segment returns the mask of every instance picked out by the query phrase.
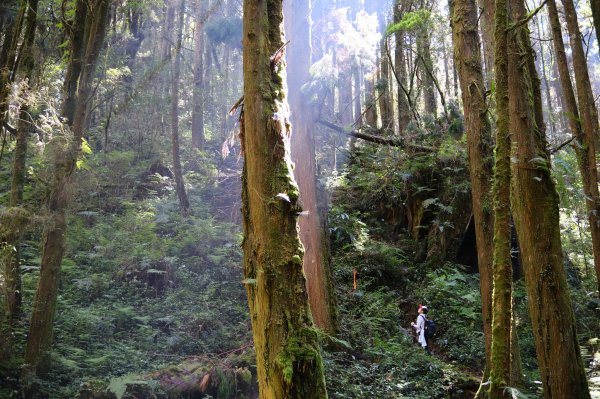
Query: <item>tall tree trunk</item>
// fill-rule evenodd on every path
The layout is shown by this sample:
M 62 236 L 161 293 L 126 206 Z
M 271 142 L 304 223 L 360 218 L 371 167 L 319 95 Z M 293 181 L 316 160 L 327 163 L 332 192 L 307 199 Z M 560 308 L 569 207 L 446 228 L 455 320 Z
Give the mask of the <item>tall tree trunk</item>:
M 495 19 L 494 15 L 495 5 L 495 0 L 479 0 L 479 5 L 481 9 L 481 33 L 482 39 L 483 57 L 485 65 L 485 82 L 488 89 L 492 87 L 492 83 L 494 80 L 494 66 L 495 42 L 494 38 L 495 30 Z
M 428 33 L 428 23 L 426 23 L 424 27 L 420 28 L 417 33 L 416 39 L 417 43 L 417 50 L 421 67 L 419 68 L 423 91 L 424 109 L 426 113 L 435 117 L 437 116 L 437 104 L 435 91 L 434 72 L 433 63 L 431 55 L 431 36 L 429 31 Z M 425 2 L 421 2 L 421 8 L 425 9 Z
M 361 67 L 356 59 L 356 63 L 352 69 L 354 81 L 353 90 L 354 114 L 354 122 L 356 126 L 362 126 L 364 122 L 363 120 L 361 98 L 362 98 L 361 93 L 362 93 L 361 88 L 362 74 Z
M 199 149 L 203 148 L 205 139 L 204 132 L 204 95 L 203 91 L 204 65 L 203 53 L 204 49 L 204 26 L 203 19 L 205 11 L 204 4 L 206 0 L 198 0 L 196 7 L 196 22 L 194 40 L 194 74 L 193 97 L 192 122 L 192 146 Z
M 577 339 L 576 328 L 565 275 L 559 225 L 558 197 L 550 171 L 551 166 L 546 144 L 541 107 L 541 94 L 527 24 L 515 25 L 509 37 L 509 48 L 522 50 L 508 53 L 508 74 L 510 113 L 510 131 L 513 138 L 511 157 L 511 202 L 517 234 L 519 238 L 528 296 L 528 300 L 544 394 L 545 398 L 561 399 L 576 398 L 590 398 L 586 376 Z M 523 0 L 511 2 L 511 23 L 523 20 L 526 15 Z
M 8 338 L 5 343 L 11 341 L 12 329 L 20 314 L 22 297 L 21 292 L 20 257 L 21 238 L 26 222 L 27 214 L 14 208 L 21 208 L 23 201 L 23 191 L 25 182 L 26 170 L 27 144 L 30 127 L 33 122 L 30 117 L 29 107 L 24 103 L 20 110 L 16 137 L 16 141 L 13 158 L 13 166 L 11 180 L 11 191 L 9 203 L 15 218 L 9 222 L 10 230 L 2 243 L 8 250 L 4 259 L 4 284 L 6 304 L 6 328 L 2 333 Z M 25 32 L 20 54 L 21 62 L 21 76 L 32 85 L 31 79 L 34 67 L 33 47 L 37 22 L 38 0 L 28 0 L 25 25 Z
M 572 0 L 563 0 L 566 21 L 570 39 L 574 74 L 581 121 L 581 130 L 572 133 L 576 136 L 577 143 L 576 147 L 586 200 L 586 205 L 591 233 L 595 268 L 598 287 L 600 291 L 600 195 L 598 189 L 598 175 L 596 163 L 596 144 L 600 135 L 600 128 L 598 120 L 598 114 L 588 72 L 587 61 L 583 47 L 581 34 L 579 29 L 575 7 Z
M 364 77 L 366 78 L 364 79 L 365 97 L 365 121 L 366 125 L 377 128 L 378 119 L 375 86 L 376 73 L 372 73 Z
M 480 275 L 480 289 L 482 301 L 483 326 L 485 342 L 486 368 L 483 381 L 487 381 L 491 356 L 492 322 L 492 265 L 494 245 L 494 221 L 491 209 L 493 200 L 491 195 L 492 165 L 493 159 L 491 129 L 488 117 L 478 29 L 478 18 L 475 0 L 450 0 L 451 19 L 454 48 L 454 62 L 460 80 L 466 127 L 471 188 L 477 245 L 478 264 Z
M 382 127 L 384 130 L 388 129 L 394 132 L 394 115 L 391 96 L 392 90 L 392 86 L 390 77 L 389 58 L 386 52 L 386 37 L 381 42 L 381 56 L 380 67 L 378 71 L 378 84 L 377 82 L 379 101 L 379 105 Z
M 558 131 L 565 131 L 568 127 L 568 117 L 564 111 L 567 109 L 562 91 L 558 69 L 555 52 L 551 51 L 550 53 L 553 78 L 552 81 L 552 86 L 554 90 L 555 96 L 555 101 L 557 106 L 558 122 Z M 554 138 L 554 142 L 550 142 L 550 144 L 558 144 L 557 138 Z
M 496 127 L 496 140 L 493 194 L 494 198 L 494 243 L 492 311 L 493 315 L 492 326 L 492 346 L 490 370 L 490 399 L 513 397 L 506 388 L 510 385 L 510 376 L 511 364 L 510 360 L 512 305 L 512 279 L 510 197 L 510 180 L 511 176 L 510 163 L 511 140 L 509 122 L 510 109 L 509 104 L 508 49 L 508 4 L 506 0 L 496 0 L 495 15 L 495 80 L 496 84 L 495 97 L 497 118 Z
M 280 398 L 300 399 L 307 398 L 327 398 L 322 361 L 316 332 L 313 327 L 302 268 L 302 250 L 297 231 L 297 214 L 301 210 L 298 204 L 298 188 L 293 179 L 289 144 L 290 134 L 285 93 L 285 70 L 281 59 L 283 42 L 282 33 L 282 0 L 245 0 L 243 37 L 244 57 L 244 95 L 245 101 L 242 128 L 242 146 L 245 157 L 242 194 L 243 206 L 244 238 L 243 242 L 245 283 L 248 296 L 257 361 L 258 385 L 261 399 Z
M 79 79 L 83 66 L 82 62 L 86 51 L 86 38 L 85 34 L 87 21 L 88 17 L 87 12 L 87 6 L 85 1 L 76 1 L 76 7 L 75 14 L 78 19 L 74 19 L 70 26 L 71 32 L 70 39 L 71 43 L 70 48 L 70 56 L 63 87 L 63 100 L 61 113 L 70 127 L 73 123 L 77 99 L 77 92 Z
M 397 96 L 398 124 L 399 133 L 403 135 L 410 121 L 410 117 L 409 100 L 404 90 L 407 88 L 406 82 L 407 72 L 404 50 L 404 37 L 405 33 L 401 30 L 398 30 L 395 34 L 395 39 L 396 43 L 395 48 L 395 76 L 398 85 Z M 397 0 L 394 10 L 394 22 L 397 23 L 401 21 L 404 13 L 404 4 L 402 0 Z
M 300 200 L 304 213 L 298 220 L 300 239 L 304 247 L 303 267 L 306 278 L 306 286 L 312 315 L 316 326 L 328 332 L 335 332 L 337 329 L 334 293 L 330 290 L 332 277 L 329 259 L 328 247 L 323 247 L 321 237 L 322 236 L 316 185 L 317 174 L 316 170 L 313 114 L 311 106 L 301 91 L 303 85 L 310 81 L 311 51 L 311 37 L 310 0 L 291 0 L 286 3 L 285 11 L 286 33 L 295 40 L 289 44 L 286 52 L 289 101 L 293 134 L 291 138 L 291 151 L 294 164 L 294 176 L 300 189 Z
M 71 75 L 69 78 L 79 80 L 74 112 L 74 118 L 72 127 L 73 141 L 55 141 L 56 150 L 53 162 L 53 173 L 51 190 L 47 202 L 49 218 L 42 235 L 42 255 L 40 276 L 36 293 L 26 348 L 24 373 L 25 381 L 31 382 L 29 375 L 48 370 L 48 352 L 51 348 L 53 327 L 60 277 L 61 264 L 65 248 L 67 211 L 72 199 L 72 176 L 80 150 L 86 118 L 88 104 L 93 92 L 93 78 L 97 63 L 98 56 L 104 42 L 109 0 L 98 0 L 90 5 L 89 25 L 83 40 L 87 41 L 83 67 L 79 76 Z M 75 13 L 74 24 L 85 23 L 84 15 Z M 79 7 L 85 0 L 78 0 L 77 11 L 88 13 L 87 7 Z M 72 41 L 70 45 L 75 46 L 77 41 Z
M 556 125 L 552 113 L 552 108 L 550 88 L 548 76 L 548 69 L 546 63 L 546 59 L 544 47 L 544 43 L 540 41 L 539 45 L 540 49 L 539 58 L 540 63 L 539 68 L 542 72 L 542 76 L 546 103 L 547 108 L 546 113 L 547 117 L 549 120 L 550 132 L 549 136 L 551 141 L 555 137 L 556 133 Z M 541 38 L 545 32 L 543 32 L 541 27 L 540 18 L 537 18 L 536 21 L 537 35 Z
M 130 36 L 125 43 L 125 64 L 131 72 L 123 77 L 123 81 L 125 88 L 125 96 L 126 98 L 133 95 L 133 74 L 136 56 L 141 46 L 143 40 L 145 36 L 142 27 L 142 16 L 141 5 L 133 3 L 135 4 L 128 4 L 126 9 L 127 25 L 128 31 Z M 106 145 L 103 151 L 107 151 Z
M 179 100 L 179 90 L 181 63 L 181 52 L 183 31 L 185 8 L 185 0 L 179 0 L 179 12 L 176 31 L 175 44 L 172 67 L 171 110 L 171 125 L 172 137 L 171 135 L 173 166 L 177 192 L 180 208 L 180 212 L 184 218 L 192 214 L 192 213 L 184 182 L 180 157 L 179 134 L 179 114 L 178 110 Z
M 452 94 L 450 88 L 450 73 L 449 75 L 450 67 L 450 62 L 448 57 L 448 53 L 446 45 L 446 40 L 445 36 L 441 39 L 444 68 L 444 72 L 445 82 L 444 89 L 445 87 L 445 96 L 449 98 Z

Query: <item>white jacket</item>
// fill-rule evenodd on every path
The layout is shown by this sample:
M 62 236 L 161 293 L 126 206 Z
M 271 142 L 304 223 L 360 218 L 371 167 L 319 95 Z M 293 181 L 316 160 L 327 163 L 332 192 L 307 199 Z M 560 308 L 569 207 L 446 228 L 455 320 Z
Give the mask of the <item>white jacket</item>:
M 413 326 L 416 330 L 416 332 L 418 336 L 418 342 L 423 346 L 421 347 L 425 347 L 427 346 L 427 342 L 425 336 L 425 327 L 426 315 L 424 314 L 420 314 L 418 315 L 416 324 L 413 324 Z

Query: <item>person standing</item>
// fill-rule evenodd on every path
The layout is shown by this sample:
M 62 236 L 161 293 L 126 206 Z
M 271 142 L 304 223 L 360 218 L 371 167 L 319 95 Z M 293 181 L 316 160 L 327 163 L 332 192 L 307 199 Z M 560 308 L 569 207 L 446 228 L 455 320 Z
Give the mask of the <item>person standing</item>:
M 427 339 L 425 333 L 427 316 L 428 310 L 427 306 L 424 306 L 421 304 L 418 310 L 418 315 L 416 323 L 411 323 L 412 327 L 415 328 L 418 338 L 418 342 L 428 354 L 432 354 L 431 353 L 428 347 Z

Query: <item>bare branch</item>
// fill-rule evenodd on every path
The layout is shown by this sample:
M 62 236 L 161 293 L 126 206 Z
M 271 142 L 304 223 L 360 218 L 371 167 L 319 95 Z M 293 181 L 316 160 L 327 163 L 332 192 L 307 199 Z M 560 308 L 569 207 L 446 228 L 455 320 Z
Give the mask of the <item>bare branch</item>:
M 432 152 L 437 150 L 433 147 L 419 145 L 410 143 L 406 143 L 404 139 L 398 138 L 387 138 L 372 134 L 363 133 L 357 130 L 347 131 L 342 127 L 321 119 L 317 119 L 316 122 L 335 131 L 349 136 L 359 138 L 373 143 L 390 146 L 410 149 L 421 152 Z M 370 128 L 368 132 L 383 134 L 383 129 L 376 129 Z

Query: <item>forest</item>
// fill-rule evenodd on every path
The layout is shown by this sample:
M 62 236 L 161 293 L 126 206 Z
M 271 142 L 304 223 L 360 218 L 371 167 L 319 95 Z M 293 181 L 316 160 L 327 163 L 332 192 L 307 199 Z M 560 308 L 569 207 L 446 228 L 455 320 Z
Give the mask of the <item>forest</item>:
M 174 398 L 223 399 L 591 399 L 600 397 L 600 199 L 598 165 L 600 146 L 600 0 L 0 0 L 0 399 L 170 399 Z

